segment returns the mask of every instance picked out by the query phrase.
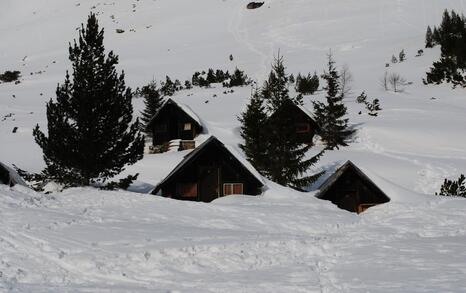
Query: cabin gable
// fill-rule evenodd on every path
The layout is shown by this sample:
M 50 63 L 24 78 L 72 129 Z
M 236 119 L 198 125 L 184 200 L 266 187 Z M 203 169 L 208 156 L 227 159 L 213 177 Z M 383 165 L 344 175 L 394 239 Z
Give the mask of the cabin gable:
M 187 141 L 192 140 L 202 132 L 202 126 L 179 106 L 173 100 L 168 100 L 156 114 L 149 123 L 148 127 L 152 135 L 154 146 L 166 144 L 172 140 L 178 139 Z
M 340 208 L 353 212 L 360 213 L 373 206 L 385 203 L 390 201 L 389 197 L 357 167 L 349 161 L 340 168 L 328 179 L 323 184 L 317 197 L 321 199 L 328 200 Z
M 294 123 L 295 127 L 296 134 L 301 142 L 309 145 L 313 145 L 313 139 L 319 129 L 318 125 L 314 119 L 306 112 L 298 106 L 293 103 L 285 103 L 282 107 L 272 114 L 269 119 L 270 123 L 274 123 L 274 120 L 279 120 L 281 115 L 285 115 L 286 118 L 290 120 Z
M 198 147 L 194 154 L 188 156 L 154 191 L 154 193 L 161 192 L 162 196 L 183 200 L 189 200 L 206 202 L 210 202 L 218 198 L 232 194 L 241 194 L 256 195 L 261 194 L 262 182 L 249 172 L 225 146 L 215 139 L 208 139 L 210 140 Z

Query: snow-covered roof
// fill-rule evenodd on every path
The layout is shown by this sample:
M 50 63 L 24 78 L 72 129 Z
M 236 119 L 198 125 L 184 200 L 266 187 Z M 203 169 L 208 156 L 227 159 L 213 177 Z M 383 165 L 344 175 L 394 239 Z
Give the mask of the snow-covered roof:
M 316 118 L 314 114 L 308 109 L 301 105 L 295 105 L 310 118 L 315 121 L 316 121 Z
M 261 175 L 259 173 L 251 164 L 234 149 L 231 147 L 227 146 L 221 142 L 214 136 L 210 136 L 207 140 L 184 157 L 184 159 L 159 183 L 154 190 L 158 191 L 162 185 L 168 181 L 168 180 L 185 166 L 192 160 L 197 157 L 198 154 L 207 146 L 212 143 L 217 143 L 226 150 L 244 167 L 247 172 L 259 182 L 262 186 L 265 185 Z
M 352 169 L 365 181 L 372 185 L 377 191 L 385 196 L 389 200 L 391 199 L 375 184 L 373 180 L 358 168 L 355 164 L 350 161 L 348 161 L 340 167 L 319 187 L 319 191 L 316 197 L 321 198 L 335 183 L 348 169 Z
M 9 174 L 9 181 L 11 181 L 7 184 L 11 185 L 15 185 L 18 184 L 20 185 L 27 186 L 27 185 L 24 181 L 14 169 L 0 162 L 0 168 L 2 168 L 8 172 Z
M 187 115 L 196 123 L 197 123 L 200 128 L 203 128 L 203 124 L 201 120 L 197 114 L 187 105 L 180 103 L 177 102 L 170 98 L 168 98 L 156 113 L 151 119 L 148 124 L 150 126 L 157 117 L 167 105 L 174 105 L 177 107 Z

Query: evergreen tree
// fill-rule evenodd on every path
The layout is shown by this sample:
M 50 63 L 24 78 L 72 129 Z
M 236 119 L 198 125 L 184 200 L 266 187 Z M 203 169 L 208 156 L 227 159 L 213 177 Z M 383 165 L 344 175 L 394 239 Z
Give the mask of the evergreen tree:
M 404 51 L 404 49 L 402 49 L 399 54 L 399 61 L 400 63 L 406 60 L 406 55 Z
M 319 85 L 319 79 L 316 73 L 315 72 L 313 76 L 309 73 L 308 75 L 304 77 L 299 74 L 296 82 L 295 89 L 297 92 L 305 95 L 312 94 L 318 89 Z
M 47 105 L 48 137 L 36 126 L 33 133 L 36 141 L 43 150 L 46 167 L 44 171 L 49 177 L 67 186 L 84 186 L 99 182 L 104 182 L 109 178 L 119 174 L 127 164 L 132 164 L 143 157 L 144 138 L 139 131 L 139 122 L 132 123 L 132 94 L 130 89 L 125 86 L 124 73 L 119 75 L 115 68 L 118 62 L 118 58 L 112 51 L 106 56 L 103 44 L 104 32 L 100 30 L 95 14 L 91 13 L 88 19 L 86 29 L 83 24 L 79 36 L 79 40 L 69 47 L 69 58 L 73 65 L 73 79 L 67 72 L 64 84 L 57 86 L 57 102 L 50 100 Z
M 425 48 L 433 48 L 434 46 L 433 34 L 432 30 L 430 26 L 428 26 L 427 29 L 425 39 Z
M 248 79 L 247 75 L 243 74 L 245 73 L 237 68 L 236 68 L 232 75 L 231 75 L 229 84 L 228 85 L 229 87 L 242 86 L 247 85 L 248 83 Z
M 273 64 L 272 65 L 272 70 L 269 75 L 268 80 L 264 84 L 262 91 L 262 95 L 266 102 L 269 111 L 273 112 L 280 108 L 283 104 L 289 100 L 292 100 L 295 104 L 302 105 L 302 96 L 298 96 L 294 98 L 289 97 L 288 80 L 285 70 L 284 61 L 282 56 L 278 55 Z
M 466 87 L 466 20 L 464 16 L 460 15 L 453 11 L 450 13 L 446 10 L 445 10 L 440 28 L 435 28 L 433 36 L 435 42 L 441 46 L 441 56 L 439 61 L 434 62 L 430 70 L 426 75 L 425 84 L 433 83 L 434 84 L 439 84 L 445 81 L 453 84 L 453 87 L 459 86 Z
M 305 175 L 310 168 L 317 163 L 322 156 L 324 151 L 319 152 L 318 154 L 310 158 L 305 158 L 311 148 L 311 145 L 306 145 L 301 143 L 296 130 L 295 121 L 295 117 L 289 114 L 287 104 L 294 104 L 293 100 L 289 99 L 284 101 L 280 109 L 277 109 L 269 119 L 267 125 L 267 158 L 265 175 L 276 183 L 298 189 L 308 186 L 316 181 L 323 173 L 319 173 L 307 176 Z
M 453 196 L 462 197 L 466 198 L 466 178 L 462 173 L 456 182 L 451 180 L 445 179 L 443 184 L 439 193 L 436 193 L 436 195 L 443 196 Z
M 398 63 L 398 59 L 394 56 L 396 55 L 392 55 L 391 62 L 394 63 Z
M 280 184 L 297 188 L 301 188 L 307 186 L 318 178 L 322 173 L 306 176 L 308 169 L 315 164 L 323 154 L 323 151 L 310 158 L 305 158 L 311 146 L 302 144 L 296 132 L 295 118 L 289 114 L 288 107 L 303 103 L 300 96 L 293 98 L 289 97 L 288 80 L 283 62 L 283 58 L 279 56 L 275 61 L 268 79 L 262 88 L 256 92 L 252 99 L 247 111 L 240 119 L 243 125 L 242 133 L 261 133 L 255 135 L 253 139 L 244 134 L 245 141 L 244 148 L 248 158 L 266 177 Z M 274 114 L 266 119 L 266 123 L 261 123 L 265 118 L 265 109 Z M 255 109 L 255 115 L 245 114 Z M 247 121 L 245 117 L 259 117 Z M 254 129 L 254 131 L 245 132 L 248 129 Z M 249 121 L 249 128 L 245 122 Z
M 321 138 L 325 142 L 328 149 L 339 148 L 339 146 L 348 146 L 347 141 L 354 131 L 348 127 L 348 119 L 344 118 L 347 112 L 347 108 L 343 103 L 341 94 L 339 95 L 340 90 L 339 85 L 339 74 L 335 67 L 335 63 L 331 54 L 328 55 L 328 71 L 321 77 L 326 81 L 327 85 L 324 89 L 327 91 L 326 99 L 326 103 L 316 101 L 312 102 L 314 106 L 316 119 L 321 128 L 320 133 Z
M 199 86 L 199 79 L 201 75 L 201 73 L 199 72 L 195 72 L 192 77 L 192 78 L 191 82 L 193 86 Z
M 166 78 L 165 82 L 162 82 L 160 92 L 161 92 L 163 96 L 172 96 L 175 94 L 176 90 L 176 86 L 169 76 L 166 76 Z
M 149 122 L 163 104 L 163 100 L 157 87 L 157 82 L 154 80 L 147 85 L 142 87 L 139 94 L 144 98 L 144 103 L 145 107 L 143 111 L 141 112 L 142 130 L 145 131 Z M 150 132 L 146 132 L 146 135 L 150 136 L 153 134 L 149 131 Z
M 207 75 L 206 80 L 209 84 L 212 83 L 216 83 L 217 81 L 216 74 L 215 74 L 213 69 L 210 68 L 208 71 Z
M 256 90 L 252 96 L 250 101 L 246 109 L 238 119 L 241 123 L 241 135 L 244 140 L 244 143 L 240 145 L 246 156 L 252 164 L 260 173 L 264 173 L 267 157 L 266 123 L 268 118 L 265 109 L 263 100 L 258 91 Z
M 185 88 L 187 89 L 191 89 L 192 87 L 192 85 L 190 81 L 188 80 L 186 80 L 185 83 Z

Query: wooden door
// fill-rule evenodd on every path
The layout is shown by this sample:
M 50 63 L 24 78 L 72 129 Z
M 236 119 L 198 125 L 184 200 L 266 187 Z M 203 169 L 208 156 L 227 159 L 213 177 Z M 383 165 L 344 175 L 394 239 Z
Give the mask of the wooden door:
M 217 166 L 206 166 L 204 167 L 200 167 L 199 200 L 205 202 L 210 202 L 218 198 L 220 194 L 219 191 L 219 170 Z

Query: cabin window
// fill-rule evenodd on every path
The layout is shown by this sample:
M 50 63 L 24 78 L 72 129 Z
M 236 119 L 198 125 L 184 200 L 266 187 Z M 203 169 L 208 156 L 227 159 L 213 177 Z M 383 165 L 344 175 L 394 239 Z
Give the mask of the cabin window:
M 239 194 L 243 194 L 243 184 L 241 183 L 225 183 L 223 187 L 224 191 L 223 193 L 226 197 L 226 195 Z
M 183 129 L 184 131 L 188 131 L 192 129 L 192 127 L 191 123 L 184 123 Z
M 296 126 L 296 133 L 306 133 L 310 132 L 310 124 L 308 123 L 297 123 Z
M 168 127 L 167 124 L 157 124 L 154 129 L 156 133 L 162 133 L 167 132 Z
M 183 197 L 194 198 L 198 196 L 197 188 L 197 184 L 195 183 L 178 183 L 176 187 L 177 191 L 177 195 L 178 195 Z

